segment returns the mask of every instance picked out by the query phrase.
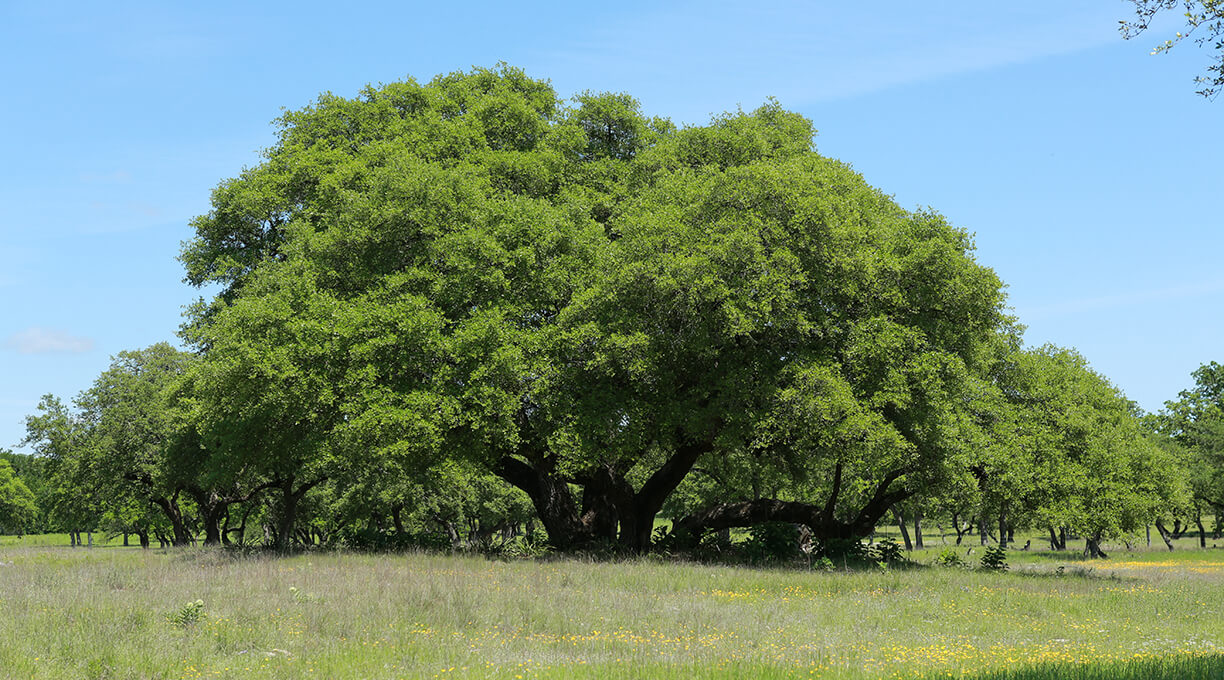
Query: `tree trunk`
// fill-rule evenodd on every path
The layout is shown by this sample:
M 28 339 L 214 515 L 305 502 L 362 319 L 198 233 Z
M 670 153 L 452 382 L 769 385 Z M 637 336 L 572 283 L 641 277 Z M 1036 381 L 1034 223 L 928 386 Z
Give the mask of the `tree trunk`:
M 308 491 L 326 479 L 325 477 L 319 477 L 294 488 L 297 479 L 295 475 L 291 475 L 278 481 L 274 484 L 282 491 L 282 512 L 276 527 L 276 534 L 274 538 L 274 548 L 278 551 L 288 551 L 293 542 L 299 505 L 301 500 Z
M 191 534 L 186 524 L 177 500 L 178 493 L 177 491 L 170 497 L 156 497 L 151 500 L 165 515 L 171 524 L 173 534 L 172 545 L 177 547 L 189 545 L 192 539 Z
M 1199 531 L 1199 540 L 1200 548 L 1206 548 L 1206 531 L 1202 521 L 1202 517 L 1201 510 L 1196 510 L 1195 518 L 1195 522 Z
M 200 506 L 201 515 L 205 530 L 205 535 L 204 546 L 216 546 L 222 544 L 221 521 L 227 515 L 228 504 L 215 502 L 208 505 L 204 505 Z
M 566 481 L 551 473 L 554 463 L 551 458 L 546 458 L 543 463 L 534 466 L 516 458 L 503 457 L 494 470 L 495 474 L 526 493 L 531 500 L 554 548 L 561 550 L 571 549 L 589 541 L 590 536 L 580 519 L 577 505 Z
M 962 530 L 959 522 L 959 518 L 958 514 L 954 512 L 951 518 L 953 528 L 957 535 L 956 542 L 957 546 L 961 545 L 963 537 L 969 530 L 972 526 L 972 522 L 969 523 L 963 531 Z
M 150 548 L 150 541 L 149 534 L 147 530 L 138 530 L 137 533 L 140 545 L 141 548 L 146 550 Z
M 1171 538 L 1173 538 L 1163 524 L 1162 520 L 1156 520 L 1155 525 L 1162 539 L 1170 552 L 1174 550 L 1174 545 Z
M 913 551 L 913 544 L 908 530 L 906 524 L 904 516 L 898 508 L 895 505 L 892 510 L 904 542 L 905 551 Z
M 1107 554 L 1101 549 L 1100 544 L 1101 534 L 1098 532 L 1090 536 L 1085 537 L 1086 542 L 1084 552 L 1084 556 L 1088 558 L 1108 558 Z
M 277 533 L 274 539 L 274 546 L 277 551 L 283 552 L 288 550 L 292 543 L 294 525 L 296 524 L 297 504 L 299 497 L 293 490 L 295 476 L 290 476 L 281 483 L 282 498 L 282 512 L 277 525 Z
M 920 509 L 913 512 L 914 540 L 915 548 L 920 550 L 924 548 L 923 533 L 922 535 L 921 521 L 924 515 Z
M 987 543 L 989 538 L 986 523 L 985 515 L 983 514 L 979 519 L 978 529 L 979 533 L 980 543 L 984 547 Z
M 1053 527 L 1048 527 L 1050 546 L 1051 551 L 1065 550 L 1065 542 L 1061 540 L 1059 535 Z
M 125 547 L 129 547 L 129 533 L 125 531 L 122 535 L 123 535 L 123 541 L 122 545 Z
M 622 513 L 620 544 L 637 554 L 647 551 L 651 545 L 655 519 L 666 501 L 703 455 L 714 450 L 712 441 L 688 441 L 681 444 L 667 461 L 649 477 L 638 492 L 632 493 L 632 487 L 626 481 L 620 487 L 622 495 L 627 492 L 632 495 L 627 500 L 629 507 Z M 840 462 L 837 475 L 840 480 Z
M 220 529 L 221 540 L 222 544 L 227 546 L 231 544 L 230 533 L 230 524 L 231 516 L 228 509 L 224 515 Z
M 392 507 L 391 512 L 393 523 L 397 537 L 401 537 L 405 535 L 405 531 L 402 519 L 402 514 L 403 504 L 397 504 Z
M 999 538 L 999 547 L 1005 549 L 1007 546 L 1007 527 L 1005 517 L 1005 515 L 1001 512 L 999 516 L 998 524 Z
M 1066 550 L 1067 543 L 1068 539 L 1068 533 L 1067 528 L 1064 526 L 1059 528 L 1059 550 Z
M 1149 548 L 1151 545 L 1151 525 L 1149 524 L 1145 526 L 1146 538 L 1146 544 Z

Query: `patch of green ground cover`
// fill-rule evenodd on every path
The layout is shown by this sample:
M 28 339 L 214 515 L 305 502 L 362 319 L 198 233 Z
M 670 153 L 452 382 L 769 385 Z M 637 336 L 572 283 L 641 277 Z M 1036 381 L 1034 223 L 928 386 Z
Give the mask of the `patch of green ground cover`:
M 1014 573 L 925 568 L 851 573 L 742 568 L 640 560 L 609 562 L 566 560 L 505 562 L 467 556 L 318 553 L 285 558 L 244 557 L 213 550 L 150 551 L 26 548 L 0 551 L 0 678 L 299 678 L 628 678 L 923 677 L 945 671 L 961 674 L 1053 662 L 1107 662 L 1141 655 L 1178 657 L 1217 652 L 1224 647 L 1224 574 L 1183 578 L 1171 570 L 1140 570 L 1132 576 Z M 197 621 L 175 616 L 197 599 L 204 601 Z
M 54 533 L 52 534 L 28 534 L 20 537 L 13 535 L 0 535 L 0 548 L 39 547 L 70 547 L 70 539 L 67 533 Z M 122 536 L 109 537 L 101 532 L 93 534 L 94 547 L 122 547 Z M 138 538 L 134 535 L 130 535 L 129 547 L 139 548 Z M 82 534 L 82 539 L 86 541 L 86 534 Z
M 1224 677 L 1224 655 L 1212 655 L 1145 658 L 1108 663 L 1070 664 L 1046 664 L 1038 666 L 999 670 L 973 676 L 973 680 L 1218 680 Z M 932 679 L 950 677 L 946 674 L 932 675 Z

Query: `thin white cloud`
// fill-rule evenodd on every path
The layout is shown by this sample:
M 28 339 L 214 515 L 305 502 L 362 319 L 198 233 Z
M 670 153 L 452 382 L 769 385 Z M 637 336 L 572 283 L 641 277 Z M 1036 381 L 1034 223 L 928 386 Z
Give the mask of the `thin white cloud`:
M 93 349 L 94 343 L 93 339 L 74 336 L 64 331 L 39 327 L 30 327 L 9 336 L 4 343 L 4 347 L 22 354 L 37 354 L 66 353 L 73 354 L 87 352 Z
M 770 5 L 768 9 L 728 1 L 665 4 L 631 21 L 613 21 L 573 42 L 539 53 L 555 63 L 569 64 L 557 77 L 562 88 L 571 70 L 585 83 L 603 81 L 611 89 L 642 81 L 645 73 L 666 83 L 656 97 L 686 100 L 706 100 L 711 92 L 732 92 L 748 99 L 741 103 L 751 109 L 767 95 L 777 96 L 788 107 L 849 97 L 962 73 L 987 70 L 1121 42 L 1115 27 L 1125 8 L 1076 5 L 1052 0 L 1039 0 L 1019 6 L 981 8 L 965 2 L 893 3 L 882 9 L 874 5 L 818 4 L 790 0 Z M 633 90 L 647 100 L 651 94 Z
M 1123 308 L 1204 296 L 1224 291 L 1224 278 L 1204 281 L 1174 286 L 1102 296 L 1075 298 L 1050 304 L 1019 308 L 1017 310 L 1021 319 L 1033 320 L 1068 316 L 1102 310 Z
M 126 184 L 131 183 L 132 179 L 131 173 L 125 170 L 117 170 L 112 172 L 89 172 L 80 174 L 79 178 L 82 182 L 90 184 Z

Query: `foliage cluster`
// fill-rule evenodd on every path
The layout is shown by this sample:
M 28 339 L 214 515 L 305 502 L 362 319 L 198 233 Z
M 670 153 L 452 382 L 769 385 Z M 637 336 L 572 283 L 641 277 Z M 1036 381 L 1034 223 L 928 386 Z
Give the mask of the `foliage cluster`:
M 645 114 L 628 94 L 586 92 L 563 102 L 548 83 L 502 65 L 366 88 L 354 99 L 329 94 L 278 119 L 278 140 L 258 165 L 219 185 L 181 255 L 188 282 L 220 292 L 191 309 L 182 333 L 188 352 L 163 344 L 125 353 L 69 406 L 49 395 L 27 422 L 28 439 L 47 468 L 40 506 L 69 532 L 100 527 L 173 543 L 265 542 L 276 547 L 341 543 L 379 549 L 423 545 L 531 552 L 545 540 L 556 549 L 649 550 L 659 514 L 673 517 L 668 549 L 714 547 L 731 528 L 749 528 L 747 550 L 756 560 L 795 555 L 798 525 L 827 557 L 854 552 L 890 511 L 900 518 L 944 517 L 1005 543 L 1017 526 L 1082 535 L 1090 547 L 1186 509 L 1187 489 L 1177 451 L 1141 428 L 1135 407 L 1072 350 L 1024 347 L 995 273 L 972 259 L 972 238 L 931 210 L 905 211 L 848 167 L 813 150 L 813 123 L 773 102 L 684 129 Z

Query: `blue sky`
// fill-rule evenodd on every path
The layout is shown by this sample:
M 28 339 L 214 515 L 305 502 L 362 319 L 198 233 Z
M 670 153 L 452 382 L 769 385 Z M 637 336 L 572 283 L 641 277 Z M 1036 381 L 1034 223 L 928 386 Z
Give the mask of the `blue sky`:
M 1196 97 L 1193 81 L 1209 58 L 1190 43 L 1158 58 L 1149 49 L 1178 28 L 1173 17 L 1153 34 L 1126 43 L 1115 30 L 1132 5 L 1121 0 L 1077 3 L 886 2 L 882 3 L 780 2 L 763 11 L 741 2 L 613 3 L 468 3 L 451 8 L 413 3 L 213 2 L 192 7 L 182 3 L 35 3 L 10 0 L 0 6 L 0 67 L 5 85 L 0 117 L 5 162 L 0 168 L 0 447 L 14 447 L 24 434 L 22 420 L 48 391 L 67 399 L 88 386 L 116 352 L 174 339 L 183 306 L 201 293 L 183 284 L 176 256 L 192 216 L 207 211 L 211 187 L 259 160 L 258 151 L 273 142 L 271 121 L 283 107 L 298 109 L 324 90 L 351 96 L 364 85 L 509 62 L 551 82 L 565 96 L 584 90 L 630 92 L 648 113 L 695 125 L 724 110 L 756 107 L 769 95 L 815 121 L 818 151 L 848 162 L 905 207 L 932 207 L 976 235 L 979 260 L 1000 273 L 1030 342 L 1077 347 L 1106 376 L 1149 411 L 1190 385 L 1189 372 L 1207 360 L 1223 361 L 1224 227 L 1220 204 L 1224 142 L 1218 127 L 1224 104 Z

